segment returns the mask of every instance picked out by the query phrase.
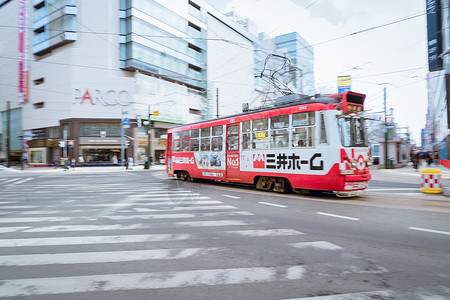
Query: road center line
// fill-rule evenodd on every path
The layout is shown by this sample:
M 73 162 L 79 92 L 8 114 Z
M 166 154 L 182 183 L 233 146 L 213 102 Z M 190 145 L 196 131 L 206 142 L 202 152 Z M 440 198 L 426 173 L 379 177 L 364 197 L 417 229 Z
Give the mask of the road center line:
M 241 197 L 229 195 L 222 195 L 222 196 L 234 199 L 241 199 Z
M 427 232 L 434 233 L 442 234 L 446 235 L 450 235 L 450 232 L 434 230 L 430 229 L 427 229 L 415 227 L 409 227 L 408 229 L 414 230 Z
M 277 204 L 265 202 L 257 202 L 260 204 L 271 206 L 282 208 L 286 208 L 287 206 Z
M 349 220 L 358 221 L 361 219 L 357 218 L 351 217 L 339 215 L 326 213 L 322 212 L 316 212 L 316 214 L 327 216 L 338 218 L 346 219 Z

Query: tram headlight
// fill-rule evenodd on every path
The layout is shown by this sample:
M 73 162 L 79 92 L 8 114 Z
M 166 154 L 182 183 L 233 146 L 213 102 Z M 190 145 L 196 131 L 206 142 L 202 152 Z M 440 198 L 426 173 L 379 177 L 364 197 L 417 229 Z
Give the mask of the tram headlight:
M 365 162 L 366 162 L 366 166 L 369 167 L 372 165 L 372 161 L 370 156 L 368 157 L 367 158 Z
M 352 158 L 350 162 L 350 163 L 352 167 L 352 168 L 356 168 L 357 164 L 357 162 L 355 158 Z

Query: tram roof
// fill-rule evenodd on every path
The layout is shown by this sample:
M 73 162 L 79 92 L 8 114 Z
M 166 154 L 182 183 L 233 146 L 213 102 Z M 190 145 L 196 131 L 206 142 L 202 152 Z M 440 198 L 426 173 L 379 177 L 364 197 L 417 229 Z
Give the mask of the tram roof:
M 293 106 L 300 105 L 320 103 L 325 104 L 339 103 L 342 96 L 341 94 L 337 94 L 327 95 L 318 94 L 311 96 L 304 95 L 300 94 L 289 94 L 291 95 L 282 96 L 275 99 L 275 104 L 268 106 L 252 109 L 236 114 L 213 119 L 200 121 L 171 127 L 170 129 L 189 125 L 202 124 L 202 123 L 215 121 L 237 117 L 250 114 L 255 113 Z

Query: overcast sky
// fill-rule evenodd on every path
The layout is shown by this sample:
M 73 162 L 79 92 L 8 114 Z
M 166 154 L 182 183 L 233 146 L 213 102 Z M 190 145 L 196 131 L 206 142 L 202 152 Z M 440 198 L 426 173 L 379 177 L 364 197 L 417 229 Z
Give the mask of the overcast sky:
M 383 111 L 383 87 L 387 86 L 387 108 L 394 108 L 395 121 L 401 126 L 409 126 L 415 140 L 420 146 L 420 130 L 424 128 L 427 108 L 427 94 L 426 85 L 427 63 L 426 32 L 425 0 L 272 0 L 208 0 L 206 1 L 223 13 L 234 9 L 241 17 L 252 19 L 258 26 L 258 30 L 273 36 L 296 31 L 314 48 L 315 86 L 317 92 L 329 93 L 337 91 L 337 75 L 352 75 L 352 91 L 366 94 L 366 110 Z

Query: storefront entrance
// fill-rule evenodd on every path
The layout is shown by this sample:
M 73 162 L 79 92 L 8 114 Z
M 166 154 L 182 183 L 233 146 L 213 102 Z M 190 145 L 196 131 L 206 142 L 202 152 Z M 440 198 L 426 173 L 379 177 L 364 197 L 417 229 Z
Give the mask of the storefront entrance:
M 120 153 L 121 151 L 120 146 L 115 147 L 105 146 L 80 146 L 79 150 L 80 154 L 79 155 L 83 157 L 84 163 L 88 165 L 116 165 L 120 159 Z

